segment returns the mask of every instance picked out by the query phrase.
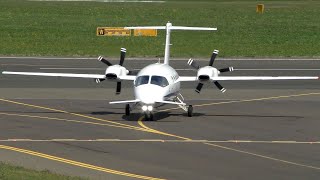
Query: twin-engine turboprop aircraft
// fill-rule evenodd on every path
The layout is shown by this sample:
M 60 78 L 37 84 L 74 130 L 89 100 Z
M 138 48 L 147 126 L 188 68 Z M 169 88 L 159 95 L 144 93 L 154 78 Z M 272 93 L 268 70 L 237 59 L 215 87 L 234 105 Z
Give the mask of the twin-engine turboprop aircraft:
M 134 87 L 134 94 L 135 98 L 132 100 L 118 101 L 110 102 L 110 104 L 126 104 L 125 110 L 125 114 L 129 115 L 132 110 L 139 107 L 144 114 L 146 120 L 153 120 L 153 113 L 156 105 L 169 104 L 177 105 L 187 112 L 187 116 L 191 117 L 193 112 L 192 104 L 187 106 L 182 95 L 180 93 L 180 82 L 187 81 L 198 81 L 196 92 L 200 93 L 202 88 L 205 83 L 214 83 L 219 90 L 224 93 L 227 90 L 217 81 L 223 81 L 254 80 L 295 80 L 318 79 L 320 77 L 304 76 L 281 76 L 277 77 L 267 76 L 219 76 L 223 73 L 233 71 L 233 67 L 217 69 L 213 66 L 215 59 L 218 54 L 219 50 L 214 50 L 208 65 L 209 66 L 201 67 L 191 58 L 188 62 L 189 65 L 197 70 L 197 75 L 193 76 L 179 76 L 176 70 L 169 65 L 170 45 L 170 34 L 172 30 L 206 30 L 211 31 L 218 30 L 215 28 L 193 27 L 174 26 L 169 22 L 164 26 L 125 27 L 128 29 L 155 29 L 166 30 L 166 41 L 165 48 L 164 63 L 157 63 L 149 65 L 140 70 L 137 75 L 132 75 L 134 74 L 123 66 L 126 52 L 126 48 L 121 48 L 120 63 L 114 65 L 104 58 L 100 56 L 98 60 L 104 63 L 108 66 L 106 69 L 105 74 L 81 74 L 59 73 L 22 72 L 14 72 L 4 71 L 3 74 L 27 75 L 44 76 L 66 77 L 85 78 L 92 78 L 98 83 L 99 83 L 105 80 L 117 81 L 116 95 L 121 92 L 121 81 L 127 80 L 129 81 L 133 81 Z

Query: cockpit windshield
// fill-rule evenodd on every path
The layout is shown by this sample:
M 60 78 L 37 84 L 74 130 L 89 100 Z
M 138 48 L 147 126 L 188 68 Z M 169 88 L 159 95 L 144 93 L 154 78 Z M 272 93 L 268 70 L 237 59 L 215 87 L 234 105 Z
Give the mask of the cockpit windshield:
M 166 78 L 161 76 L 152 76 L 151 79 L 151 84 L 157 85 L 163 87 L 165 87 L 169 84 Z
M 149 80 L 149 76 L 141 76 L 137 77 L 137 78 L 135 82 L 135 85 L 136 87 L 144 84 L 148 84 Z

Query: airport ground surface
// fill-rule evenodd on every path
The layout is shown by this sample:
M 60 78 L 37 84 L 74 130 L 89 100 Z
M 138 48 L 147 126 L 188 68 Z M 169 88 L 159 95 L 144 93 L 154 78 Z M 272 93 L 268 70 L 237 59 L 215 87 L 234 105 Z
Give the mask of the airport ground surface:
M 143 121 L 137 110 L 129 117 L 124 116 L 124 105 L 110 106 L 107 101 L 133 99 L 131 83 L 124 83 L 121 95 L 115 96 L 115 83 L 111 82 L 96 84 L 92 80 L 67 78 L 37 77 L 0 75 L 0 160 L 36 169 L 46 169 L 63 174 L 87 177 L 91 179 L 131 179 L 135 178 L 146 179 L 152 178 L 169 179 L 312 179 L 318 179 L 320 175 L 320 113 L 319 109 L 320 101 L 319 80 L 307 81 L 282 81 L 220 82 L 228 91 L 223 94 L 212 85 L 206 85 L 200 94 L 194 93 L 195 83 L 182 83 L 182 93 L 188 102 L 194 105 L 194 117 L 190 118 L 181 110 L 171 106 L 163 106 L 155 116 L 157 122 Z M 305 60 L 301 61 L 253 61 L 224 61 L 217 59 L 216 67 L 232 66 L 237 70 L 227 75 L 291 75 L 318 76 L 320 72 L 320 61 Z M 103 73 L 105 65 L 95 60 L 27 59 L 1 58 L 0 63 L 1 71 L 71 72 L 76 73 Z M 196 73 L 188 69 L 185 61 L 172 61 L 171 65 L 179 70 L 180 75 L 191 75 Z M 128 60 L 124 63 L 128 68 L 138 69 L 152 61 L 132 61 Z M 201 61 L 202 66 L 207 61 Z

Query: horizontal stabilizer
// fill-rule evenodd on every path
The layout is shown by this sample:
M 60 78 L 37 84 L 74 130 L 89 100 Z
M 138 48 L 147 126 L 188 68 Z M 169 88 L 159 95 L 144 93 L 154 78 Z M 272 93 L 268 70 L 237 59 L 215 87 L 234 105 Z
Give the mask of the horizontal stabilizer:
M 166 29 L 166 26 L 137 26 L 135 27 L 124 27 L 124 29 Z
M 132 100 L 118 101 L 114 101 L 108 103 L 110 104 L 121 104 L 132 103 L 136 103 L 141 101 L 137 99 L 138 100 Z
M 194 27 L 178 26 L 168 26 L 170 27 L 162 26 L 138 26 L 136 27 L 124 27 L 124 29 L 151 29 L 164 30 L 168 28 L 168 29 L 173 30 L 208 30 L 213 31 L 217 30 L 217 28 L 213 28 L 201 27 Z
M 214 31 L 218 29 L 216 28 L 201 27 L 193 27 L 179 26 L 173 26 L 169 28 L 172 30 L 205 30 L 208 31 L 206 30 Z

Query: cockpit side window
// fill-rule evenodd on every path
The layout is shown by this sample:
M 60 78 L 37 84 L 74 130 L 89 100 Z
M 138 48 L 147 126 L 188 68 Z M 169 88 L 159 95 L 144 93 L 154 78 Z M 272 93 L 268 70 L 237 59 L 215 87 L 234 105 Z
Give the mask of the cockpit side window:
M 144 84 L 148 84 L 149 80 L 149 76 L 140 76 L 138 77 L 137 77 L 135 81 L 135 85 L 136 87 Z
M 166 87 L 168 84 L 169 86 L 169 84 L 166 78 L 161 76 L 152 76 L 151 79 L 151 84 L 157 85 L 162 87 Z

